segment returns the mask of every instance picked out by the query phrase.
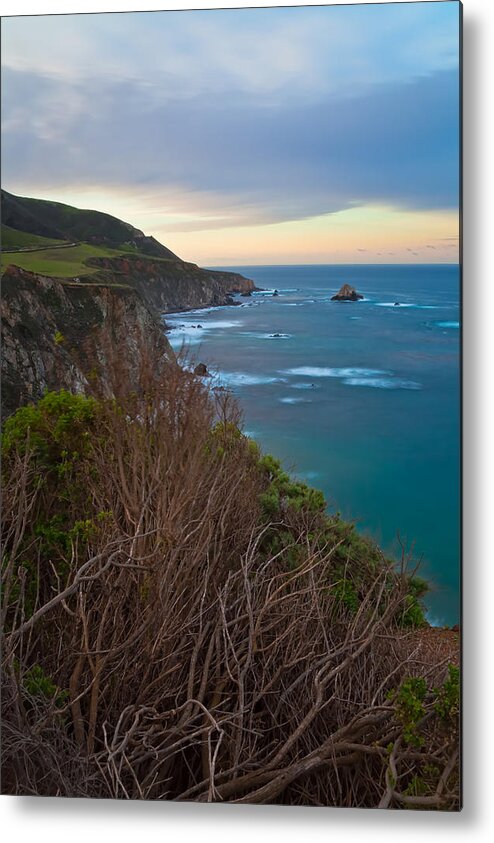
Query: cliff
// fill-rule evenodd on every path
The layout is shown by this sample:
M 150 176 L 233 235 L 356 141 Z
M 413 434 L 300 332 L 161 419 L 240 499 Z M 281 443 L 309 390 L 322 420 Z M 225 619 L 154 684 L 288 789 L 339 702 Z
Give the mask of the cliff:
M 142 350 L 152 350 L 169 357 L 173 354 L 164 334 L 160 313 L 234 303 L 230 293 L 245 293 L 256 289 L 253 282 L 236 273 L 206 270 L 181 259 L 165 246 L 127 223 L 97 211 L 83 210 L 59 203 L 15 196 L 2 190 L 2 323 L 3 345 L 2 368 L 2 417 L 28 401 L 40 398 L 46 390 L 65 388 L 79 393 L 96 384 L 102 394 L 112 394 L 110 359 L 117 357 L 132 384 Z
M 140 256 L 128 255 L 108 258 L 89 258 L 88 265 L 97 269 L 99 275 L 110 281 L 120 281 L 136 289 L 148 305 L 161 312 L 170 312 L 232 303 L 231 294 L 248 292 L 256 289 L 252 281 L 237 273 L 201 269 L 195 264 L 178 260 L 154 260 Z
M 48 390 L 66 388 L 73 392 L 85 392 L 90 385 L 97 385 L 99 392 L 108 395 L 113 392 L 110 380 L 111 361 L 115 356 L 132 380 L 136 373 L 139 356 L 143 348 L 154 350 L 167 358 L 173 355 L 157 318 L 135 289 L 126 285 L 82 284 L 36 275 L 14 266 L 9 266 L 2 277 L 2 416 L 7 416 L 19 406 L 31 400 L 37 400 Z

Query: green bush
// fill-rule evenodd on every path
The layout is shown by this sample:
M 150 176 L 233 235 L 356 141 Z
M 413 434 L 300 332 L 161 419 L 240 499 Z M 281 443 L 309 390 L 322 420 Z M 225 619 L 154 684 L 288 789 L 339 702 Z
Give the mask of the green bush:
M 448 667 L 448 678 L 440 688 L 434 689 L 437 697 L 434 706 L 435 710 L 443 721 L 452 720 L 458 717 L 460 700 L 460 672 L 458 667 L 451 664 Z
M 94 399 L 62 390 L 58 392 L 49 392 L 36 404 L 23 407 L 5 421 L 2 437 L 2 457 L 7 457 L 15 448 L 23 454 L 27 447 L 31 448 L 36 459 L 46 468 L 59 468 L 70 461 L 78 458 L 87 451 L 91 434 L 91 429 L 96 417 L 97 405 Z
M 36 664 L 28 670 L 24 676 L 23 684 L 27 691 L 33 696 L 53 700 L 59 708 L 65 703 L 68 697 L 68 692 L 64 690 L 60 690 L 56 684 L 46 675 L 40 665 Z
M 359 604 L 359 600 L 357 592 L 353 583 L 349 579 L 343 578 L 335 583 L 333 587 L 333 593 L 337 600 L 343 604 L 350 613 L 352 615 L 356 614 Z
M 423 739 L 418 730 L 419 724 L 425 714 L 425 707 L 424 703 L 427 692 L 427 686 L 425 680 L 421 677 L 409 677 L 403 681 L 400 687 L 397 691 L 390 692 L 389 697 L 394 703 L 396 710 L 397 717 L 403 726 L 403 738 L 410 746 L 420 747 L 423 743 Z
M 261 503 L 266 518 L 274 518 L 281 510 L 283 505 L 299 512 L 303 510 L 315 513 L 324 513 L 326 502 L 322 492 L 290 477 L 287 473 L 283 471 L 279 460 L 268 454 L 263 456 L 258 462 L 258 467 L 264 475 L 269 483 L 268 489 L 261 495 Z

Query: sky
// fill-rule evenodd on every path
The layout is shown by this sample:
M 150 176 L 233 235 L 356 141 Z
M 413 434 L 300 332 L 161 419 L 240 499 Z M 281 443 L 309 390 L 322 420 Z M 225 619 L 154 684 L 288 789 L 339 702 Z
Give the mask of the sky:
M 206 266 L 260 264 L 458 262 L 459 217 L 459 4 L 453 0 L 438 2 L 146 13 L 15 17 L 2 19 L 2 186 L 15 194 L 51 199 L 110 213 L 155 236 L 180 256 Z

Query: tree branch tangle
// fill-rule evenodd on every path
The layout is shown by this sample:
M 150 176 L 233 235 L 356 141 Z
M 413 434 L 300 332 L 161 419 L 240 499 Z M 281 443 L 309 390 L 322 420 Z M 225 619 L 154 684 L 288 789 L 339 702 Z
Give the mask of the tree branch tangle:
M 3 789 L 9 793 L 144 799 L 459 810 L 457 677 L 449 666 L 417 651 L 415 628 L 417 608 L 414 572 L 391 561 L 338 517 L 327 515 L 320 495 L 288 478 L 239 431 L 239 412 L 228 393 L 205 387 L 186 371 L 172 365 L 159 373 L 151 361 L 142 367 L 140 389 L 126 394 L 124 376 L 115 369 L 117 399 L 111 401 L 53 394 L 7 423 L 4 440 L 3 677 Z

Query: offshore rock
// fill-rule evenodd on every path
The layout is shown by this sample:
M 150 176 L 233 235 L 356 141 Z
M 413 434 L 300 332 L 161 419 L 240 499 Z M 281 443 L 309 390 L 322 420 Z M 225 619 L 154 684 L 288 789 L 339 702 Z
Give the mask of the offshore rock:
M 331 298 L 332 301 L 357 301 L 365 297 L 361 294 L 357 293 L 357 291 L 352 286 L 345 282 L 340 289 L 337 294 L 333 295 Z
M 198 363 L 194 369 L 194 375 L 202 377 L 211 377 L 210 373 L 208 371 L 207 366 L 203 363 Z

